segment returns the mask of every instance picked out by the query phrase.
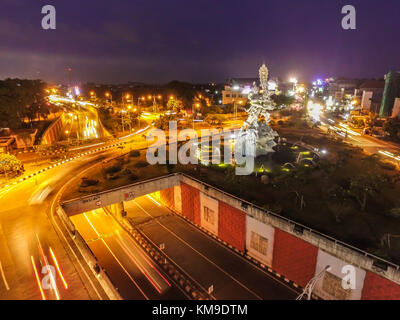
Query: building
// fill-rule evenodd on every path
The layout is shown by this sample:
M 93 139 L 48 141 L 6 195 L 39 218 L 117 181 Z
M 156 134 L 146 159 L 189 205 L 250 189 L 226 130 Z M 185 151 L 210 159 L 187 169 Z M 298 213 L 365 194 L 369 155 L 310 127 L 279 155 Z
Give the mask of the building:
M 259 84 L 259 78 L 233 78 L 228 80 L 222 92 L 222 105 L 237 103 L 238 104 L 245 105 L 248 100 L 248 95 L 252 88 L 254 82 Z M 268 83 L 269 90 L 274 91 L 277 89 L 277 81 L 270 79 Z
M 354 95 L 355 91 L 364 81 L 360 79 L 355 79 L 339 78 L 330 82 L 329 82 L 327 90 L 328 90 L 327 94 L 328 96 L 332 96 L 336 102 L 339 102 L 347 96 L 345 95 Z
M 361 96 L 361 108 L 364 113 L 379 113 L 380 108 L 382 99 L 385 82 L 382 80 L 370 80 L 363 83 L 357 91 L 356 96 Z
M 400 118 L 400 98 L 396 98 L 394 104 L 391 117 L 396 118 L 394 117 Z
M 13 151 L 15 142 L 15 138 L 13 137 L 0 137 L 0 153 L 10 153 Z
M 253 82 L 257 82 L 259 80 L 255 78 L 234 78 L 228 80 L 222 92 L 222 103 L 223 105 L 235 103 L 242 104 L 246 104 L 248 99 L 248 94 L 253 86 Z
M 380 117 L 391 117 L 395 101 L 395 99 L 400 97 L 400 72 L 391 71 L 385 75 L 385 84 L 382 101 L 379 114 Z

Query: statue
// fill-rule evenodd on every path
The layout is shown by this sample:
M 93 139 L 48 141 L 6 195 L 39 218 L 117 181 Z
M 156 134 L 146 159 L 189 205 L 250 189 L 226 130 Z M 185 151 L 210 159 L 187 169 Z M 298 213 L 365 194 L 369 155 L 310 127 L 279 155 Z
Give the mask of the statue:
M 250 107 L 247 111 L 248 117 L 239 132 L 236 144 L 236 148 L 242 152 L 242 155 L 255 157 L 260 155 L 264 155 L 274 151 L 273 148 L 276 144 L 274 140 L 279 134 L 268 125 L 270 118 L 270 112 L 279 109 L 271 98 L 272 94 L 268 89 L 268 70 L 264 63 L 259 69 L 260 87 L 254 82 L 252 91 L 249 93 L 248 98 L 250 101 Z

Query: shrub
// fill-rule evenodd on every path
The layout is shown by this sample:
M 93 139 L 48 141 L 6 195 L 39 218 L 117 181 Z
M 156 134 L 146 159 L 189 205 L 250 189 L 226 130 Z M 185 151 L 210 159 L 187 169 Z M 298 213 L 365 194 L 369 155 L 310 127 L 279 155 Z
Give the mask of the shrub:
M 396 166 L 393 164 L 389 162 L 381 162 L 380 165 L 381 168 L 387 170 L 395 170 Z
M 107 174 L 111 174 L 121 171 L 122 167 L 122 165 L 120 164 L 116 165 L 114 165 L 104 169 Z
M 135 181 L 139 179 L 139 176 L 137 174 L 133 173 L 131 174 L 130 174 L 129 178 L 131 179 L 129 180 Z
M 80 186 L 81 187 L 85 187 L 97 185 L 99 182 L 99 181 L 94 179 L 82 178 L 82 180 Z
M 133 150 L 129 152 L 129 157 L 139 157 L 140 155 L 140 151 L 136 150 Z
M 148 166 L 149 165 L 148 162 L 144 161 L 138 161 L 134 166 L 138 168 L 143 168 Z
M 385 212 L 385 216 L 386 215 L 390 217 L 396 218 L 400 218 L 400 208 L 396 207 L 389 210 L 390 211 Z

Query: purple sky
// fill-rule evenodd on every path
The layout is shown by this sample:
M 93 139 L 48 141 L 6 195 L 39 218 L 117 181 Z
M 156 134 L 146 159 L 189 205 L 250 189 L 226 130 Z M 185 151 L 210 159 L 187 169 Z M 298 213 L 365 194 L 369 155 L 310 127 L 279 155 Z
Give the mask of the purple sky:
M 250 77 L 257 75 L 257 69 L 262 62 L 267 62 L 271 75 L 287 78 L 293 74 L 304 80 L 328 76 L 369 77 L 382 77 L 389 69 L 400 70 L 400 0 L 394 0 L 208 0 L 45 0 L 0 0 L 0 78 L 13 77 L 41 78 L 47 81 L 67 82 L 65 67 L 72 67 L 72 80 L 116 83 L 130 81 L 142 81 L 156 83 L 166 82 L 174 79 L 198 82 L 220 81 L 230 77 Z M 57 31 L 46 31 L 41 28 L 41 7 L 46 4 L 53 4 L 57 10 Z M 341 25 L 341 7 L 347 4 L 355 5 L 357 12 L 357 30 L 342 30 Z

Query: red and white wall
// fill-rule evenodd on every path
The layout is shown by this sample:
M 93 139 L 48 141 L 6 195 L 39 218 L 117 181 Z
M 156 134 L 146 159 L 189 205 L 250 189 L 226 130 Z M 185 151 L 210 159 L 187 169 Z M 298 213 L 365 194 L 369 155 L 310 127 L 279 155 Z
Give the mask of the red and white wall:
M 203 191 L 202 185 L 196 182 L 192 183 L 181 182 L 181 184 L 161 191 L 160 196 L 163 203 L 184 216 L 195 224 L 203 228 L 231 246 L 271 268 L 277 273 L 303 287 L 315 276 L 319 274 L 328 264 L 331 268 L 317 283 L 314 290 L 315 294 L 324 299 L 334 299 L 343 298 L 351 300 L 370 299 L 391 299 L 400 300 L 400 284 L 390 280 L 369 270 L 365 270 L 358 266 L 353 266 L 355 271 L 355 288 L 343 293 L 341 284 L 344 276 L 344 267 L 350 264 L 332 253 L 322 249 L 317 246 L 312 244 L 286 229 L 283 225 L 275 226 L 250 215 L 235 204 L 236 199 L 230 200 L 226 194 Z
M 275 233 L 275 228 L 267 224 L 261 222 L 247 215 L 246 221 L 247 223 L 247 227 L 245 231 L 246 235 L 246 242 L 247 254 L 252 257 L 256 259 L 266 265 L 272 267 L 273 256 Z M 265 252 L 254 248 L 251 243 L 254 236 L 254 233 L 265 238 L 267 242 Z
M 212 233 L 218 237 L 219 215 L 219 201 L 208 196 L 203 193 L 200 193 L 200 226 L 204 228 Z
M 320 274 L 328 265 L 330 268 L 323 277 L 316 285 L 314 291 L 318 296 L 326 300 L 334 300 L 339 298 L 345 291 L 346 300 L 360 300 L 362 297 L 362 292 L 366 275 L 366 271 L 356 267 L 327 253 L 320 249 L 318 252 L 315 274 L 316 275 Z M 343 290 L 342 285 L 342 278 L 347 275 L 351 276 L 354 278 L 350 284 L 354 286 L 354 288 L 350 290 Z M 352 267 L 353 270 L 348 270 L 348 266 Z

